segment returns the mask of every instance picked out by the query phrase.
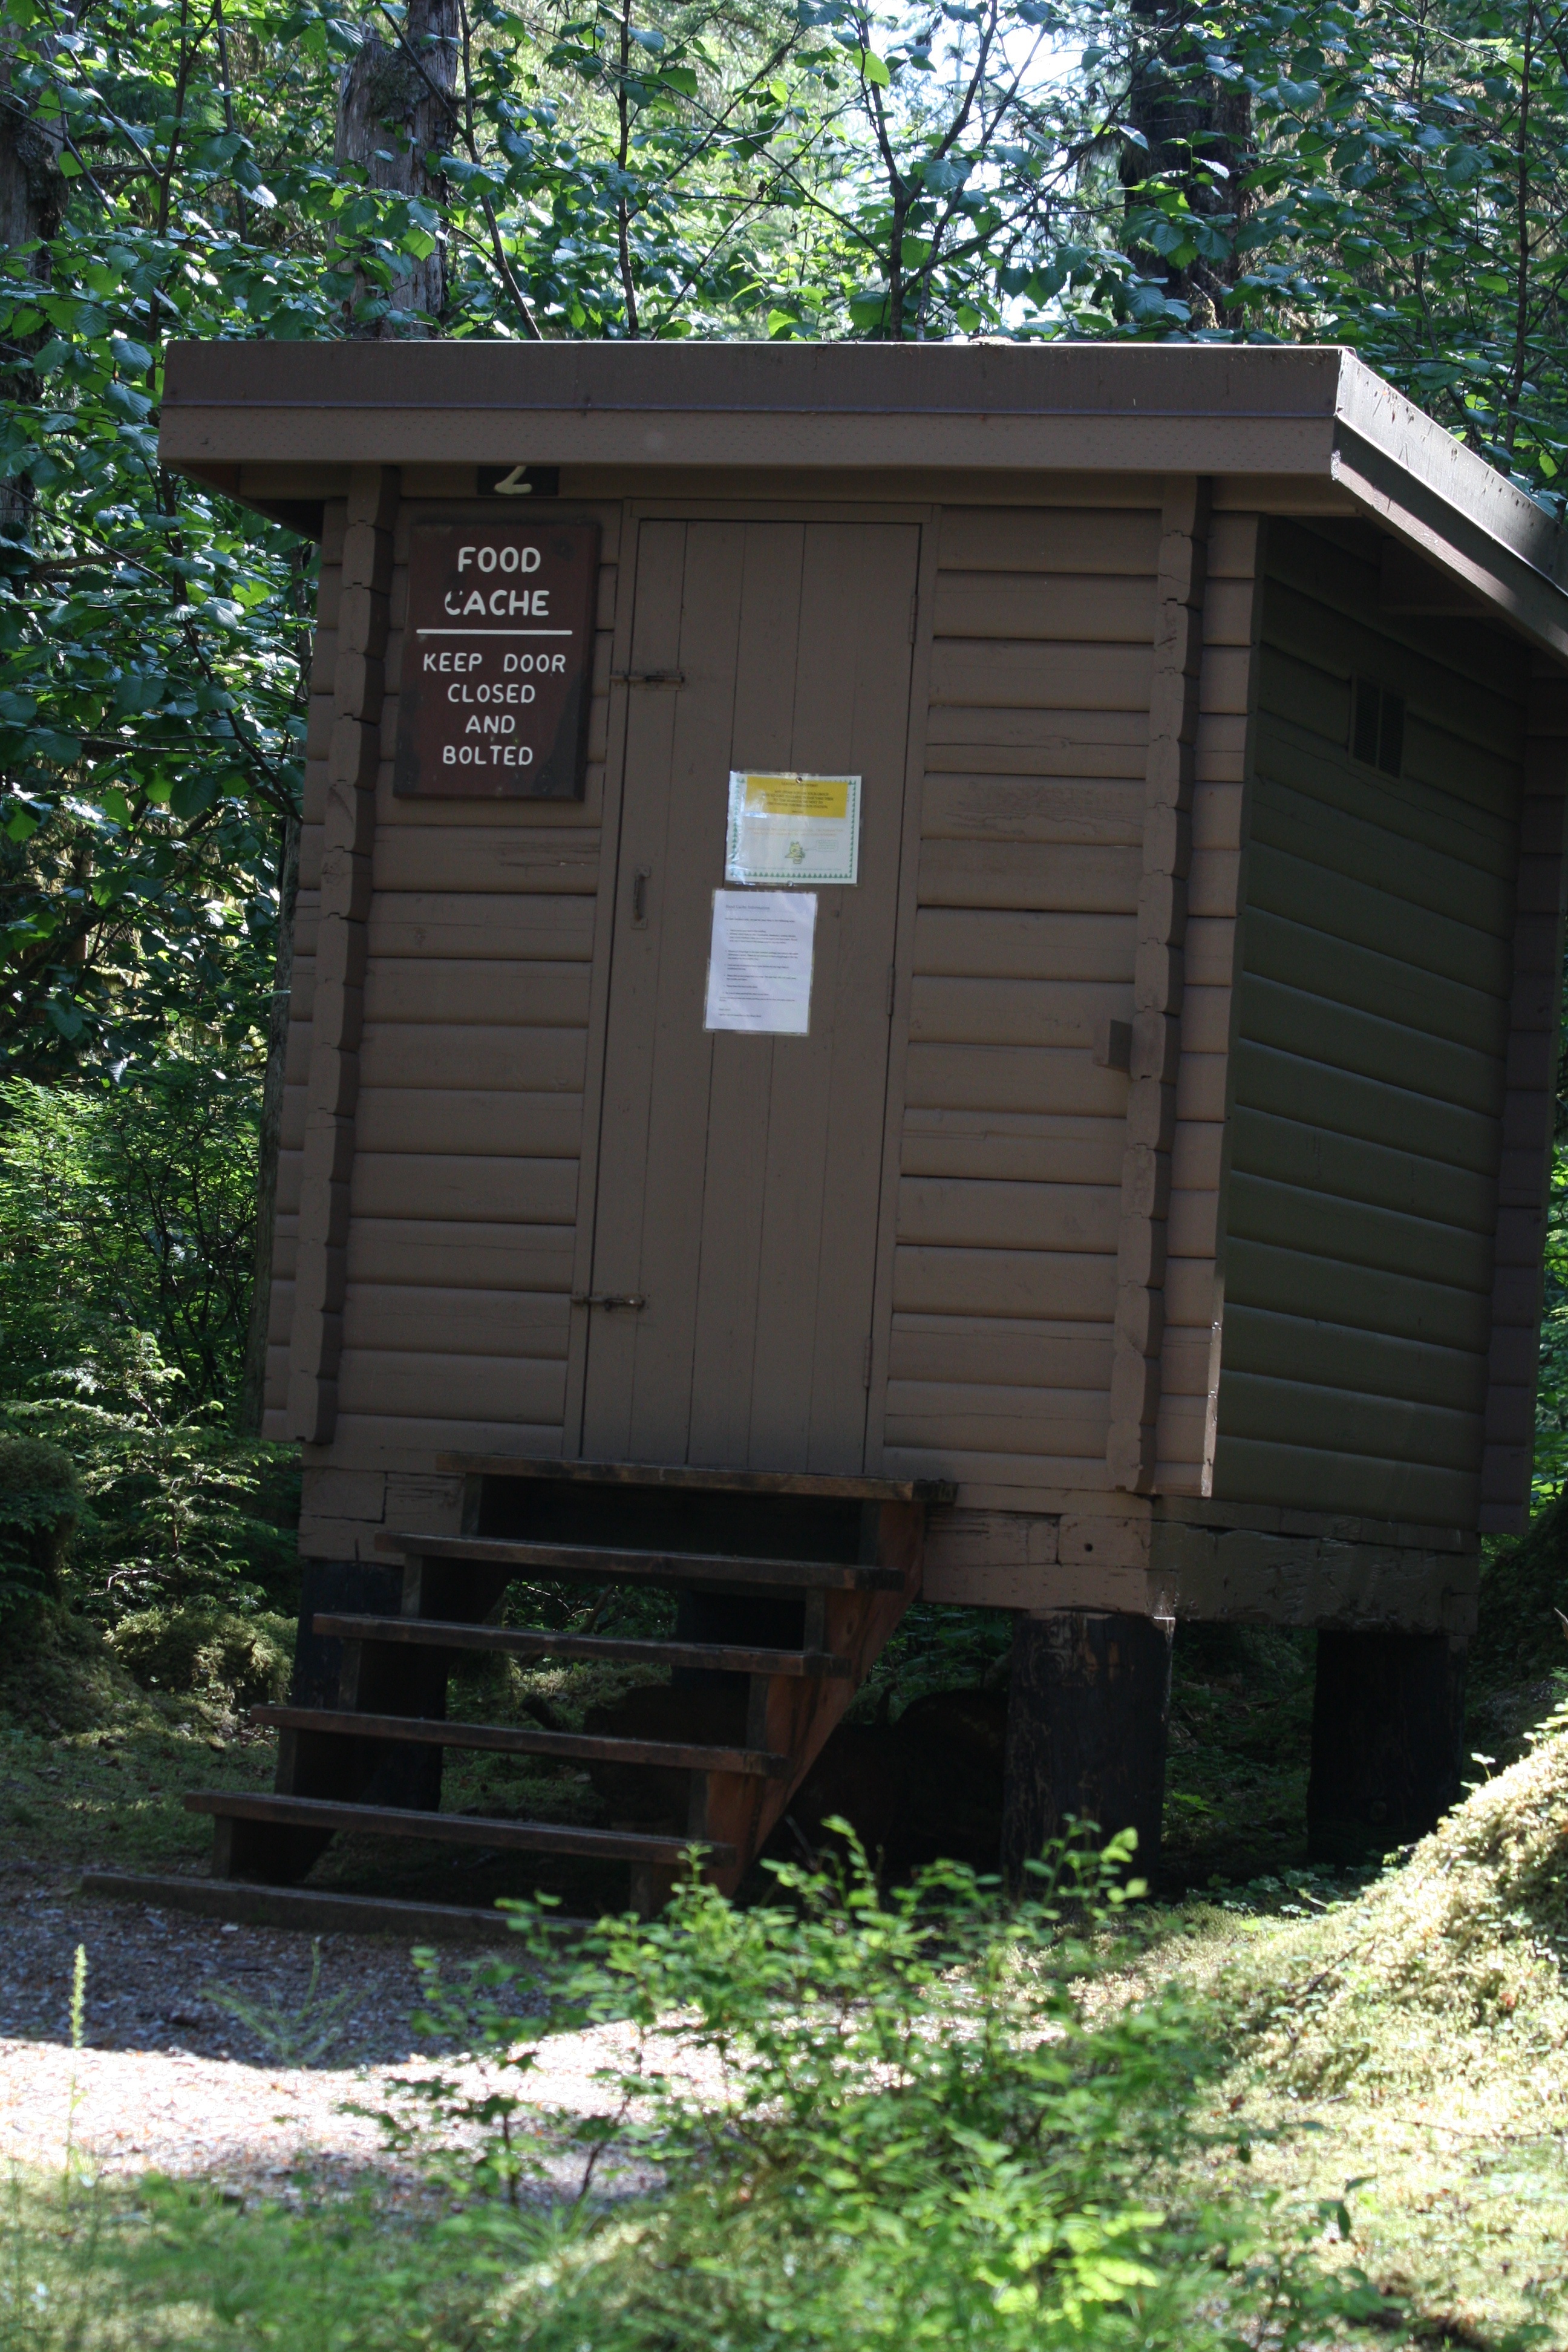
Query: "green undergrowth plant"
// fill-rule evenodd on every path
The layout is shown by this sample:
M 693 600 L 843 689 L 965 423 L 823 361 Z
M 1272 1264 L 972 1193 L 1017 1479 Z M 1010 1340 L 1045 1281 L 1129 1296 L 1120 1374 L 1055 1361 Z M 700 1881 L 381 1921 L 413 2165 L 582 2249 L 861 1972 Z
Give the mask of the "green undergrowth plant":
M 68 1542 L 81 1513 L 82 1499 L 70 1454 L 38 1436 L 0 1434 L 0 1621 L 58 1592 Z
M 79 1400 L 46 1400 L 0 1404 L 0 1615 L 13 1590 L 44 1604 L 12 1619 L 12 1644 L 31 1653 L 101 1649 L 151 1691 L 218 1699 L 236 1708 L 283 1694 L 292 1656 L 299 1570 L 295 1554 L 300 1472 L 289 1448 L 237 1438 L 211 1415 L 163 1423 L 150 1412 L 114 1412 Z
M 509 1906 L 523 1956 L 483 1960 L 451 1980 L 426 1949 L 424 2032 L 463 2055 L 400 2079 L 382 2120 L 399 2152 L 420 2154 L 468 2209 L 454 2221 L 499 2268 L 486 2326 L 518 2352 L 677 2352 L 677 2347 L 1216 2347 L 1232 2342 L 1238 2314 L 1280 2346 L 1381 2307 L 1359 2274 L 1321 2272 L 1302 2246 L 1266 2252 L 1258 2208 L 1162 2199 L 1151 2187 L 1194 2137 L 1197 2096 L 1219 2061 L 1211 2018 L 1177 1988 L 1092 2010 L 1087 1993 L 1123 1941 L 1131 1839 L 1049 1855 L 1016 1905 L 972 1871 L 943 1864 L 882 1891 L 845 1822 L 848 1859 L 840 1869 L 773 1868 L 777 1900 L 741 1910 L 692 1875 L 656 1919 L 612 1918 L 568 1948 L 541 1906 Z M 554 2043 L 586 2034 L 591 2071 L 563 2086 Z
M 117 1412 L 77 1401 L 60 1400 L 0 1404 L 0 1435 L 42 1441 L 69 1459 L 83 1496 L 81 1522 L 66 1564 L 62 1589 L 74 1608 L 108 1628 L 135 1608 L 205 1601 L 247 1610 L 294 1603 L 299 1575 L 294 1554 L 300 1474 L 290 1448 L 237 1437 L 219 1419 L 200 1415 L 164 1422 L 149 1413 Z
M 1480 1582 L 1477 1633 L 1471 1646 L 1469 1667 L 1476 1685 L 1482 1690 L 1568 1674 L 1568 1495 L 1560 1495 L 1538 1514 L 1527 1534 L 1519 1542 L 1496 1549 L 1485 1563 Z

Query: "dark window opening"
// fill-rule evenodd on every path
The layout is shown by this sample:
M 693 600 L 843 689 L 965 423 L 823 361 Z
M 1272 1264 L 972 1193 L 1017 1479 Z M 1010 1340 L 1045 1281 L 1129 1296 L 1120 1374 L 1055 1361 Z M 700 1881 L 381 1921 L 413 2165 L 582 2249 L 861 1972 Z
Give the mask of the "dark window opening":
M 1402 772 L 1404 746 L 1405 698 L 1364 677 L 1355 679 L 1352 747 L 1354 758 L 1395 777 Z

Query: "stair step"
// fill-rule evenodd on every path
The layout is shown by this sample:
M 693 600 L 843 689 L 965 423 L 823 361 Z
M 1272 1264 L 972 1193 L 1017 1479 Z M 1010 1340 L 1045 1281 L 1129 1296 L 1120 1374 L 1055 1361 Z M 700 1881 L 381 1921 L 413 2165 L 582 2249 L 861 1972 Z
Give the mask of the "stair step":
M 269 1704 L 253 1706 L 250 1718 L 257 1724 L 361 1738 L 391 1739 L 514 1755 L 535 1755 L 566 1760 L 604 1760 L 633 1765 L 787 1779 L 792 1769 L 788 1757 L 763 1750 L 600 1736 L 557 1733 L 542 1728 L 491 1726 L 458 1721 Z
M 902 1591 L 906 1579 L 898 1568 L 826 1562 L 752 1559 L 651 1550 L 406 1533 L 377 1537 L 377 1549 L 416 1559 L 447 1560 L 529 1570 L 546 1576 L 592 1575 L 613 1580 L 690 1585 L 752 1586 L 769 1591 Z
M 550 1480 L 588 1486 L 647 1487 L 725 1494 L 793 1496 L 816 1500 L 846 1499 L 870 1502 L 919 1502 L 930 1505 L 952 1504 L 956 1498 L 956 1482 L 941 1479 L 894 1480 L 835 1474 L 758 1472 L 628 1463 L 595 1464 L 451 1453 L 437 1456 L 437 1470 L 498 1478 Z
M 732 1865 L 737 1858 L 734 1847 L 728 1843 L 663 1835 L 361 1804 L 348 1801 L 223 1790 L 187 1791 L 184 1807 L 195 1812 L 272 1825 L 336 1832 L 363 1832 L 508 1851 L 563 1854 L 592 1859 L 678 1867 L 696 1852 L 718 1868 Z
M 534 1657 L 546 1657 L 774 1676 L 848 1680 L 852 1671 L 848 1662 L 828 1653 L 567 1634 L 543 1629 L 503 1628 L 455 1621 L 321 1612 L 311 1619 L 316 1634 L 343 1639 Z
M 267 1885 L 252 1881 L 89 1869 L 82 1874 L 81 1889 L 88 1895 L 248 1925 L 313 1932 L 400 1936 L 405 1943 L 442 1941 L 498 1946 L 508 1934 L 505 1916 L 495 1909 L 342 1893 L 334 1889 Z M 545 1922 L 551 1934 L 566 1940 L 591 1931 L 591 1922 L 552 1911 Z

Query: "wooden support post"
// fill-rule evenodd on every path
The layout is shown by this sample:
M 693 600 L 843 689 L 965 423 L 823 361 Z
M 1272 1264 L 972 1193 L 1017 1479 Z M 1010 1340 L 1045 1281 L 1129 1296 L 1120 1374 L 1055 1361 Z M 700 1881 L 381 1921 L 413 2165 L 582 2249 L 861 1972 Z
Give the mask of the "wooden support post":
M 1444 1633 L 1326 1631 L 1319 1634 L 1308 1811 L 1309 1847 L 1313 1859 L 1343 1864 L 1373 1861 L 1428 1833 L 1462 1792 L 1465 1642 Z
M 640 1863 L 629 1865 L 629 1909 L 638 1919 L 651 1919 L 667 1906 L 673 1894 L 677 1874 L 674 1866 Z
M 1097 1823 L 1103 1843 L 1121 1829 L 1137 1831 L 1137 1874 L 1150 1874 L 1158 1858 L 1168 1727 L 1173 1621 L 1122 1613 L 1064 1611 L 1016 1619 L 1007 1725 L 1002 1865 L 1009 1885 L 1023 1885 L 1026 1864 L 1075 1820 Z

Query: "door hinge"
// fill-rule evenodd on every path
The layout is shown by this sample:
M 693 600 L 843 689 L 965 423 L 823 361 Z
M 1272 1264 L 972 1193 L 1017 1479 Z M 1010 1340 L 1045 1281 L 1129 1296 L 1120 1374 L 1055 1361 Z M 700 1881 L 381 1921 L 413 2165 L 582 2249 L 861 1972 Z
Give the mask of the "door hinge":
M 587 1292 L 570 1295 L 570 1303 L 574 1307 L 598 1307 L 609 1311 L 623 1309 L 635 1312 L 642 1310 L 647 1305 L 646 1296 L 639 1294 L 605 1294 Z
M 871 1385 L 873 1342 L 868 1335 L 865 1342 L 863 1355 L 863 1387 L 868 1391 Z

